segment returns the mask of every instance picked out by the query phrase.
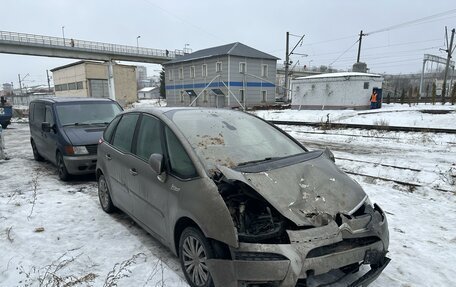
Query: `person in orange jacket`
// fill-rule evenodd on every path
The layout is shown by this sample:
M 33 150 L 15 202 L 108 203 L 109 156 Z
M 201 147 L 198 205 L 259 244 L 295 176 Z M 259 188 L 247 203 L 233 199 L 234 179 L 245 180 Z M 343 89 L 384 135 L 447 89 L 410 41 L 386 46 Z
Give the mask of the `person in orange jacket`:
M 377 93 L 378 92 L 374 91 L 371 96 L 370 100 L 370 104 L 371 102 L 370 108 L 373 109 L 377 108 Z

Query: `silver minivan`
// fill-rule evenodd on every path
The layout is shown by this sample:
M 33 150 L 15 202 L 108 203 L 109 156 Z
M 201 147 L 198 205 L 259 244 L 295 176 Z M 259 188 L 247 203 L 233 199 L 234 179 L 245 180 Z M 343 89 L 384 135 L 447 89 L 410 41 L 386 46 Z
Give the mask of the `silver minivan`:
M 325 279 L 330 272 L 331 283 L 340 282 L 347 286 L 365 286 L 377 278 L 390 260 L 386 256 L 389 244 L 388 226 L 385 214 L 379 206 L 371 203 L 359 184 L 350 178 L 335 165 L 331 151 L 310 151 L 280 129 L 254 116 L 243 112 L 221 109 L 181 108 L 162 108 L 158 109 L 136 109 L 118 115 L 106 129 L 98 147 L 97 175 L 99 197 L 102 209 L 109 213 L 118 208 L 126 213 L 151 234 L 179 256 L 184 275 L 191 286 L 304 286 L 311 281 L 328 283 Z

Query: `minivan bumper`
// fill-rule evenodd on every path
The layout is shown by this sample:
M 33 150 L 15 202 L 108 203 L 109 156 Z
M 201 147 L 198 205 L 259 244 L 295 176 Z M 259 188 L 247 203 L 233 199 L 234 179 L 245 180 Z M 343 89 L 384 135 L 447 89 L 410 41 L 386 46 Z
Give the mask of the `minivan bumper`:
M 96 168 L 97 159 L 97 155 L 96 154 L 94 155 L 72 156 L 64 156 L 63 159 L 67 170 L 69 174 L 77 175 L 94 173 Z
M 344 286 L 366 286 L 376 279 L 391 260 L 386 257 L 389 243 L 389 235 L 387 222 L 382 210 L 377 207 L 376 215 L 372 219 L 368 225 L 363 228 L 354 228 L 359 222 L 346 222 L 339 227 L 336 223 L 304 230 L 287 230 L 291 244 L 266 244 L 240 243 L 239 248 L 231 248 L 232 260 L 209 259 L 207 263 L 216 286 L 264 286 L 294 286 L 309 279 L 318 281 L 320 276 L 335 271 L 340 275 L 334 282 L 344 282 Z M 340 270 L 357 264 L 370 265 L 371 269 L 366 274 L 350 274 L 346 275 Z M 382 213 L 382 217 L 378 217 L 379 213 Z

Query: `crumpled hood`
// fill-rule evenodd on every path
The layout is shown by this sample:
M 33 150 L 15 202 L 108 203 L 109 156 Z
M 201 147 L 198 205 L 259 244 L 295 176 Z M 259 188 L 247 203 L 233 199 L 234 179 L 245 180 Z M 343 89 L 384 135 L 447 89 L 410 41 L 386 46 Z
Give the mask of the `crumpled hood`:
M 64 133 L 66 134 L 72 145 L 76 146 L 83 145 L 92 145 L 97 144 L 99 139 L 100 139 L 105 128 L 105 126 L 68 126 L 63 128 Z
M 326 153 L 318 151 L 320 154 L 308 160 L 283 167 L 256 173 L 250 173 L 236 171 L 227 167 L 218 167 L 228 180 L 239 180 L 250 186 L 256 191 L 284 216 L 299 226 L 311 225 L 316 226 L 325 225 L 330 218 L 334 218 L 337 213 L 349 214 L 355 211 L 365 201 L 367 197 L 360 185 L 345 174 L 329 159 Z

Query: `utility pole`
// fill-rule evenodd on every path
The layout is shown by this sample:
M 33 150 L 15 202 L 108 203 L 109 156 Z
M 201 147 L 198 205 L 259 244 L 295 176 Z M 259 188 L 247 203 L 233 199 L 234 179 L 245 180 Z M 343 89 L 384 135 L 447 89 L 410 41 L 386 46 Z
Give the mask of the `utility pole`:
M 50 83 L 50 79 L 49 74 L 47 69 L 46 72 L 47 76 L 48 88 L 48 92 L 51 92 Z
M 285 67 L 285 83 L 284 96 L 284 100 L 287 101 L 288 101 L 288 79 L 289 61 L 289 32 L 286 32 L 286 48 Z
M 290 33 L 286 31 L 286 54 L 285 61 L 284 66 L 285 64 L 285 84 L 284 97 L 286 101 L 289 101 L 288 95 L 289 87 L 288 89 L 289 73 L 289 65 L 291 64 L 290 59 L 290 55 L 294 54 L 293 52 L 302 41 L 305 35 L 299 36 L 295 35 L 291 35 L 294 36 L 301 37 L 300 39 L 291 51 L 289 53 L 289 39 Z M 301 54 L 295 53 L 296 54 L 304 56 L 309 56 L 306 54 Z
M 449 46 L 447 46 L 447 51 L 446 49 L 447 54 L 447 58 L 444 76 L 444 78 L 442 90 L 442 101 L 445 97 L 446 91 L 446 87 L 448 71 L 453 50 L 453 43 L 455 31 L 454 27 L 452 30 L 451 38 Z M 447 38 L 447 44 L 448 42 L 448 36 Z
M 22 89 L 21 78 L 20 74 L 18 74 L 19 84 L 20 93 L 22 96 Z
M 368 34 L 363 34 L 363 32 L 361 29 L 359 36 L 359 44 L 357 58 L 357 63 L 361 62 L 360 61 L 361 45 L 362 41 L 362 37 L 367 35 Z

